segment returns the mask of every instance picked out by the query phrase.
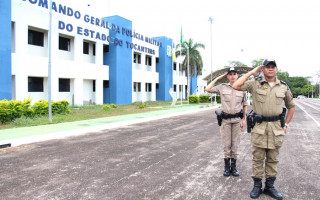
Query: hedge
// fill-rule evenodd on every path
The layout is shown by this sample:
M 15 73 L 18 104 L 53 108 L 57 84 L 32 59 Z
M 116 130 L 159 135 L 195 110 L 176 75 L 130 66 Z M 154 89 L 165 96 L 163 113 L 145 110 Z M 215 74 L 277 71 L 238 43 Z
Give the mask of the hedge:
M 44 100 L 40 100 L 37 102 L 32 106 L 31 105 L 31 101 L 33 101 L 29 98 L 27 99 L 22 100 L 24 101 L 16 100 L 11 100 L 9 101 L 5 99 L 0 101 L 0 122 L 3 123 L 7 123 L 12 121 L 23 116 L 31 118 L 35 116 L 40 115 L 48 114 L 48 101 Z M 67 114 L 71 112 L 69 106 L 69 102 L 64 100 L 62 101 L 52 102 L 52 113 L 55 114 Z
M 189 103 L 199 103 L 199 97 L 196 95 L 190 95 L 189 98 Z

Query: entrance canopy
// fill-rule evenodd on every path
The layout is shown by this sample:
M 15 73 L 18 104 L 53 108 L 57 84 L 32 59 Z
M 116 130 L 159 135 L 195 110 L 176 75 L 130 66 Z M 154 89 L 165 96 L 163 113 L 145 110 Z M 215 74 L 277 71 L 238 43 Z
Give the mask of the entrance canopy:
M 208 75 L 203 78 L 203 80 L 210 81 L 212 81 L 213 80 L 221 75 L 225 74 L 229 68 L 228 66 L 227 68 L 223 68 L 215 71 L 213 72 L 212 73 L 212 80 L 211 79 L 211 74 Z M 244 74 L 252 70 L 254 68 L 250 67 L 243 66 L 241 67 L 236 67 L 238 71 L 240 77 L 243 73 Z M 226 82 L 227 80 L 227 78 L 226 77 L 219 81 L 223 82 Z

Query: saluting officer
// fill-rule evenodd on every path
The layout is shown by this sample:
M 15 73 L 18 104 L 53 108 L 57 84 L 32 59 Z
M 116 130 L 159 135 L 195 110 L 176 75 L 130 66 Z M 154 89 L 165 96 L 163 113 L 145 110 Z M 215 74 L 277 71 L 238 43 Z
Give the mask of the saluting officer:
M 238 147 L 240 140 L 241 128 L 243 128 L 246 122 L 247 101 L 246 96 L 246 92 L 234 90 L 232 87 L 233 83 L 237 80 L 238 76 L 238 72 L 236 67 L 230 67 L 226 73 L 218 77 L 211 82 L 205 89 L 207 92 L 220 94 L 221 99 L 221 103 L 224 115 L 220 130 L 222 138 L 224 152 L 224 156 L 225 168 L 223 175 L 226 176 L 230 176 L 230 172 L 234 176 L 239 176 L 239 173 L 236 168 L 237 152 Z M 229 84 L 223 83 L 214 87 L 213 87 L 216 82 L 226 76 L 229 80 Z M 244 118 L 242 122 L 241 120 L 242 116 Z M 243 112 L 240 111 L 243 107 Z M 231 160 L 231 166 L 229 165 Z
M 276 180 L 278 159 L 277 158 L 278 154 L 283 142 L 284 136 L 286 134 L 288 125 L 292 118 L 294 113 L 295 105 L 291 91 L 286 83 L 277 79 L 276 75 L 278 70 L 275 60 L 266 59 L 263 63 L 263 65 L 252 70 L 240 78 L 233 84 L 233 88 L 238 90 L 250 92 L 252 94 L 253 108 L 254 113 L 262 116 L 262 123 L 256 123 L 252 131 L 251 139 L 253 159 L 252 162 L 252 177 L 254 181 L 254 187 L 250 194 L 250 198 L 258 198 L 262 192 L 262 180 L 265 173 L 266 180 L 263 192 L 264 193 L 276 199 L 283 199 L 282 195 L 274 188 L 274 181 Z M 279 116 L 283 110 L 283 102 L 288 111 L 284 126 L 282 128 Z M 260 70 L 264 73 L 264 78 L 257 78 L 252 80 L 246 81 L 251 75 L 258 74 Z

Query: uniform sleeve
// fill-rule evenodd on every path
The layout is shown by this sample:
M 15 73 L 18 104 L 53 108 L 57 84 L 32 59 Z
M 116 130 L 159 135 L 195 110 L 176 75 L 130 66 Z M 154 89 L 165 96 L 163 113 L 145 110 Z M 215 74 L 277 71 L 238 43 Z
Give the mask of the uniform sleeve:
M 285 100 L 284 98 L 286 108 L 289 109 L 293 107 L 295 107 L 295 103 L 293 99 L 293 96 L 290 90 L 291 89 L 287 89 L 286 93 L 285 94 Z
M 218 85 L 211 88 L 211 93 L 215 93 L 220 94 L 220 86 L 222 85 Z
M 248 104 L 247 100 L 247 96 L 246 92 L 244 92 L 243 105 L 243 106 L 247 106 Z
M 252 93 L 253 87 L 255 80 L 248 80 L 250 81 L 246 81 L 241 87 L 240 90 L 243 91 L 249 91 L 247 92 Z

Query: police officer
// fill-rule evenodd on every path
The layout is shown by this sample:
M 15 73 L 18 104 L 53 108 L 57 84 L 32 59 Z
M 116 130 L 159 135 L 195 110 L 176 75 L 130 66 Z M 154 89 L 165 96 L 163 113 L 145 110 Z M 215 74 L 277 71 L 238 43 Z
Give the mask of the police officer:
M 230 172 L 234 176 L 239 176 L 239 173 L 236 168 L 237 152 L 238 147 L 240 140 L 241 128 L 243 128 L 246 122 L 247 101 L 245 92 L 241 91 L 234 90 L 232 87 L 233 83 L 237 80 L 238 76 L 238 70 L 234 67 L 230 67 L 226 73 L 218 77 L 211 82 L 205 89 L 207 92 L 220 94 L 222 107 L 224 116 L 221 126 L 220 130 L 222 138 L 224 152 L 224 156 L 225 168 L 223 175 L 226 176 L 230 176 Z M 229 84 L 223 83 L 214 87 L 213 87 L 217 81 L 222 79 L 226 76 L 229 80 Z M 240 112 L 243 107 L 243 113 Z M 244 118 L 242 122 L 241 120 L 242 116 Z
M 252 94 L 253 108 L 254 113 L 262 116 L 262 123 L 256 123 L 252 131 L 251 139 L 253 159 L 252 162 L 252 177 L 254 181 L 254 187 L 250 194 L 250 198 L 258 198 L 262 192 L 262 180 L 264 173 L 266 180 L 263 192 L 264 193 L 276 199 L 283 199 L 282 195 L 275 189 L 274 184 L 277 173 L 278 154 L 283 142 L 284 137 L 287 131 L 288 125 L 292 118 L 294 113 L 295 105 L 291 91 L 286 83 L 277 79 L 276 75 L 278 70 L 275 60 L 267 59 L 262 63 L 264 64 L 252 70 L 240 78 L 233 84 L 233 88 L 238 90 L 250 92 Z M 283 103 L 288 110 L 284 125 L 282 128 L 279 116 L 283 110 Z M 263 73 L 264 77 L 246 81 L 251 75 L 255 75 L 259 73 L 260 70 Z

